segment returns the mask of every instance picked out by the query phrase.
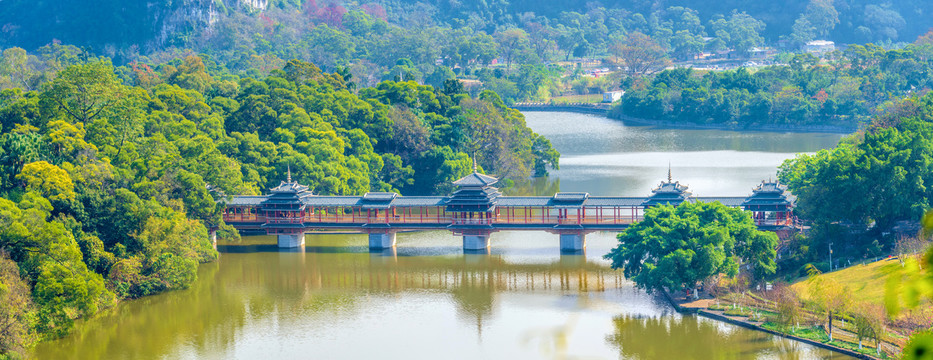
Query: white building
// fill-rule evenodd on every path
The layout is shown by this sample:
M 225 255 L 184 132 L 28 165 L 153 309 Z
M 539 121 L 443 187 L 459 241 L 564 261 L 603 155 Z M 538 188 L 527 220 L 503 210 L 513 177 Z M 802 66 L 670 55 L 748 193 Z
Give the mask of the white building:
M 606 103 L 611 103 L 621 99 L 625 92 L 624 90 L 616 90 L 618 91 L 614 91 L 604 92 L 603 97 L 603 102 Z
M 835 51 L 835 45 L 833 41 L 823 40 L 816 40 L 805 43 L 804 50 L 809 53 L 820 54 Z

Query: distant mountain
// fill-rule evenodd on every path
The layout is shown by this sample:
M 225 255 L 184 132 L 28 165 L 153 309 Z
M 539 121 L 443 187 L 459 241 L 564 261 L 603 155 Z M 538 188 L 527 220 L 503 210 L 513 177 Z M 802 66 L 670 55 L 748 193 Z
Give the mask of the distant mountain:
M 96 52 L 106 55 L 116 49 L 129 49 L 145 53 L 171 46 L 190 46 L 190 39 L 224 16 L 235 12 L 256 13 L 268 10 L 300 11 L 311 4 L 325 6 L 335 3 L 353 7 L 374 3 L 384 6 L 388 13 L 388 19 L 400 26 L 420 26 L 426 17 L 433 17 L 435 22 L 459 26 L 471 25 L 490 32 L 499 27 L 515 24 L 532 14 L 558 19 L 563 11 L 585 13 L 597 7 L 616 8 L 643 14 L 650 22 L 652 13 L 674 6 L 688 7 L 697 11 L 704 24 L 718 14 L 730 14 L 733 10 L 744 11 L 767 24 L 762 36 L 773 42 L 791 33 L 796 23 L 811 2 L 829 4 L 836 13 L 831 15 L 838 24 L 825 37 L 840 43 L 895 42 L 910 42 L 933 27 L 933 0 L 891 0 L 880 4 L 875 0 L 796 0 L 774 1 L 746 0 L 605 0 L 601 1 L 481 0 L 433 0 L 429 1 L 389 0 L 358 1 L 302 0 L 179 0 L 159 1 L 117 0 L 0 0 L 0 47 L 18 46 L 31 50 L 54 41 L 93 48 Z
M 187 37 L 211 24 L 223 13 L 230 11 L 261 11 L 267 7 L 269 0 L 231 0 L 227 6 L 221 0 L 185 0 L 163 1 L 113 0 L 80 0 L 72 1 L 50 0 L 0 0 L 0 47 L 17 46 L 32 49 L 54 41 L 81 46 L 88 46 L 105 53 L 108 47 L 123 47 L 136 46 L 143 52 L 168 45 L 184 43 Z

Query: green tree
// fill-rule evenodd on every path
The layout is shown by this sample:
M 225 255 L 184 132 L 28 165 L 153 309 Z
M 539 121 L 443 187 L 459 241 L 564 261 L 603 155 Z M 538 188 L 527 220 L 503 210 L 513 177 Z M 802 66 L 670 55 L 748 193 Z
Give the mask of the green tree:
M 510 71 L 512 62 L 517 55 L 522 51 L 522 49 L 528 46 L 528 35 L 524 30 L 517 28 L 512 28 L 500 31 L 494 35 L 499 46 L 499 53 L 505 56 L 508 71 L 509 69 Z
M 811 0 L 806 8 L 805 12 L 801 14 L 795 22 L 792 29 L 791 40 L 799 44 L 803 44 L 814 39 L 826 37 L 835 27 L 839 22 L 839 14 L 833 5 L 832 0 Z
M 621 60 L 627 74 L 635 76 L 649 75 L 661 70 L 669 63 L 666 52 L 661 46 L 646 35 L 639 32 L 629 33 L 623 45 L 614 48 L 614 55 Z
M 21 88 L 27 90 L 32 90 L 36 87 L 39 75 L 30 64 L 30 57 L 24 49 L 16 47 L 2 50 L 0 57 L 0 89 L 5 88 Z
M 764 44 L 764 39 L 760 34 L 765 28 L 765 23 L 744 12 L 733 11 L 727 20 L 723 17 L 710 21 L 710 27 L 713 34 L 722 41 L 724 45 L 734 50 L 744 56 L 748 56 L 751 49 Z
M 809 276 L 808 281 L 809 299 L 815 310 L 826 314 L 828 334 L 831 342 L 833 339 L 833 321 L 836 316 L 846 313 L 852 305 L 850 297 L 845 295 L 850 291 L 847 287 L 841 285 L 830 279 L 820 276 L 820 271 L 811 265 L 808 265 L 808 272 Z
M 51 152 L 47 142 L 42 135 L 34 131 L 26 132 L 10 132 L 3 134 L 0 138 L 0 166 L 4 175 L 4 187 L 12 187 L 15 181 L 15 177 L 20 174 L 24 166 L 28 163 L 46 160 L 51 160 Z
M 738 209 L 730 208 L 718 203 L 694 203 L 686 202 L 675 208 L 671 206 L 658 206 L 647 209 L 643 220 L 635 224 L 618 235 L 619 245 L 604 257 L 611 260 L 613 268 L 623 270 L 626 277 L 634 281 L 637 286 L 651 291 L 668 289 L 677 290 L 694 287 L 699 283 L 720 274 L 733 276 L 738 273 L 740 261 L 744 261 L 763 268 L 757 272 L 763 275 L 774 272 L 774 250 L 777 245 L 776 237 L 761 234 L 755 227 L 750 214 Z M 748 251 L 757 247 L 770 248 L 770 251 Z
M 125 89 L 114 74 L 112 64 L 101 60 L 80 65 L 73 65 L 58 73 L 55 79 L 45 84 L 42 98 L 54 108 L 63 112 L 73 121 L 81 122 L 87 124 L 115 105 L 123 99 Z
M 22 279 L 17 264 L 9 259 L 8 255 L 0 249 L 0 356 L 10 356 L 15 357 L 22 356 L 26 347 L 33 343 L 36 336 L 34 328 L 34 305 L 30 295 L 31 291 L 27 282 Z
M 22 172 L 16 178 L 24 183 L 27 191 L 35 191 L 53 201 L 69 201 L 75 199 L 74 183 L 66 171 L 56 166 L 43 161 L 25 164 Z
M 165 74 L 166 82 L 170 84 L 177 85 L 182 88 L 193 90 L 203 93 L 208 89 L 213 80 L 207 72 L 203 59 L 197 56 L 190 55 L 186 57 L 179 66 L 169 73 Z

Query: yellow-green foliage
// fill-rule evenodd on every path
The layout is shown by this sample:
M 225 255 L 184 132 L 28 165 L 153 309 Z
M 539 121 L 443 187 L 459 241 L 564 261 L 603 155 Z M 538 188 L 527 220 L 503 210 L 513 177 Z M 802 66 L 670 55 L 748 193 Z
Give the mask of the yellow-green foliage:
M 816 278 L 828 280 L 848 289 L 847 296 L 857 303 L 866 302 L 881 305 L 884 299 L 885 284 L 888 275 L 901 265 L 896 259 L 886 259 L 880 261 L 854 266 L 829 273 L 820 274 Z M 807 282 L 799 282 L 791 286 L 804 298 L 810 298 L 810 288 Z
M 74 185 L 71 178 L 66 171 L 59 167 L 44 161 L 30 163 L 25 165 L 21 173 L 17 175 L 17 179 L 24 182 L 27 190 L 35 191 L 53 201 L 61 201 L 72 200 L 75 198 Z
M 5 252 L 0 251 L 0 358 L 5 354 L 15 355 L 22 352 L 25 347 L 35 340 L 35 332 L 33 327 L 34 307 L 29 286 L 20 276 L 19 269 L 15 263 L 11 261 Z

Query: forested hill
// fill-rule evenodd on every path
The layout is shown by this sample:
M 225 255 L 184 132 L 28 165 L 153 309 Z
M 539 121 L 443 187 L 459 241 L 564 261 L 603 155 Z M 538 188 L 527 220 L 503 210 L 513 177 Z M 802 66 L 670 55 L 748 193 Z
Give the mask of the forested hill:
M 696 10 L 704 21 L 718 14 L 728 14 L 734 11 L 745 12 L 767 24 L 763 34 L 768 40 L 775 41 L 783 35 L 792 33 L 795 24 L 807 11 L 808 4 L 815 2 L 830 3 L 837 14 L 839 22 L 834 30 L 829 34 L 829 38 L 842 43 L 862 43 L 882 40 L 886 36 L 894 35 L 892 31 L 897 33 L 896 40 L 909 41 L 926 32 L 931 27 L 928 20 L 933 13 L 933 2 L 922 0 L 895 0 L 882 2 L 870 0 L 830 0 L 822 1 L 800 0 L 774 1 L 724 0 L 715 1 L 702 0 L 604 0 L 597 3 L 604 7 L 623 9 L 637 13 L 648 14 L 671 7 L 684 7 Z M 508 2 L 510 12 L 517 14 L 528 12 L 549 16 L 559 16 L 561 12 L 579 11 L 593 7 L 596 2 L 588 1 L 555 1 L 513 0 Z M 469 4 L 486 2 L 463 1 L 465 8 Z M 823 16 L 833 15 L 831 11 Z
M 576 13 L 620 19 L 630 14 L 642 14 L 645 23 L 664 21 L 663 12 L 671 7 L 684 7 L 696 10 L 700 20 L 705 23 L 720 14 L 728 15 L 734 11 L 747 13 L 765 24 L 762 34 L 767 40 L 773 42 L 794 32 L 811 28 L 818 32 L 828 29 L 822 36 L 843 43 L 859 43 L 893 41 L 910 41 L 930 29 L 928 20 L 933 12 L 933 2 L 922 0 L 894 0 L 881 3 L 870 0 L 809 0 L 763 1 L 728 0 L 718 1 L 696 0 L 607 0 L 599 2 L 583 1 L 492 0 L 488 1 L 419 1 L 377 0 L 366 3 L 320 0 L 190 0 L 154 3 L 134 1 L 98 0 L 78 1 L 46 1 L 0 0 L 0 47 L 16 46 L 33 49 L 57 39 L 68 44 L 91 47 L 100 52 L 110 45 L 111 50 L 135 45 L 145 54 L 155 45 L 185 45 L 196 36 L 199 30 L 235 13 L 253 14 L 268 11 L 313 13 L 321 9 L 332 9 L 330 16 L 356 8 L 368 8 L 376 17 L 380 14 L 394 25 L 405 27 L 417 27 L 427 25 L 466 26 L 492 34 L 498 29 L 522 25 L 531 16 L 545 16 L 554 20 Z M 612 13 L 590 14 L 597 8 L 611 9 Z

